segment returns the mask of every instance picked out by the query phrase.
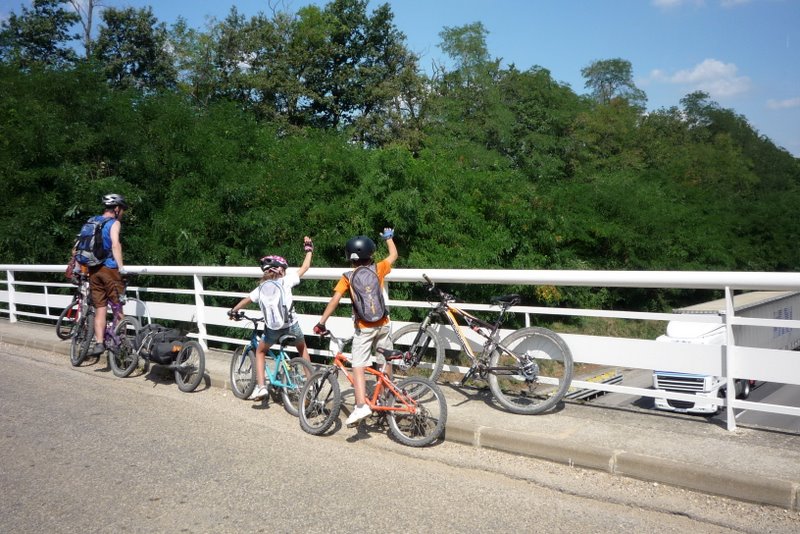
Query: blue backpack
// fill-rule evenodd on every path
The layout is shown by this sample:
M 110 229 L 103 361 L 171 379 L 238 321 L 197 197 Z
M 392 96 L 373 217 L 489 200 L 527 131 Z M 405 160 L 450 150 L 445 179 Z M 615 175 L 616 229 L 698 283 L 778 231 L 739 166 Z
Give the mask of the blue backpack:
M 100 265 L 110 256 L 110 250 L 104 247 L 104 242 L 102 233 L 104 228 L 109 221 L 115 221 L 113 217 L 105 218 L 101 219 L 92 217 L 83 225 L 77 239 L 75 257 L 79 263 L 90 267 Z

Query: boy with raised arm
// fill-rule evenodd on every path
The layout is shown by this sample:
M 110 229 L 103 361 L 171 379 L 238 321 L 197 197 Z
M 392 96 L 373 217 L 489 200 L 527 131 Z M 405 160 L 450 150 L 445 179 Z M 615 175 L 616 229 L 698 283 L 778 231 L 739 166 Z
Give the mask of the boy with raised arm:
M 364 368 L 369 365 L 370 357 L 374 354 L 378 364 L 386 364 L 384 357 L 376 352 L 377 347 L 392 349 L 390 318 L 383 302 L 384 278 L 390 271 L 398 256 L 397 249 L 393 239 L 393 228 L 385 228 L 381 236 L 387 244 L 389 255 L 375 265 L 373 258 L 376 248 L 374 241 L 367 236 L 357 236 L 350 239 L 345 245 L 346 256 L 354 269 L 345 273 L 334 288 L 334 293 L 314 330 L 317 335 L 327 333 L 326 321 L 336 309 L 342 296 L 350 292 L 353 302 L 353 316 L 355 324 L 355 333 L 352 346 L 352 363 L 354 383 L 355 408 L 346 421 L 346 426 L 352 426 L 372 413 L 366 402 Z M 355 279 L 356 271 L 362 267 L 373 269 L 377 277 L 379 294 L 373 294 L 376 300 L 370 303 L 368 310 L 360 304 L 362 290 L 355 291 L 354 285 L 359 284 Z M 378 312 L 373 316 L 370 312 Z

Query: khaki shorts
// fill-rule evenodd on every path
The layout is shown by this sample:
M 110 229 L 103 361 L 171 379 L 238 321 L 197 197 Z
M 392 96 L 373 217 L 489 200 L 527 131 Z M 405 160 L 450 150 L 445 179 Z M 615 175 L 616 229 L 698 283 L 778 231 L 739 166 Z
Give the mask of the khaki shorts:
M 379 348 L 393 349 L 393 345 L 390 336 L 391 330 L 391 326 L 387 324 L 379 327 L 357 329 L 352 344 L 352 367 L 366 367 L 370 365 L 370 357 L 374 355 L 376 363 L 381 364 L 386 363 L 385 358 L 375 350 Z
M 124 291 L 124 285 L 118 270 L 101 265 L 95 268 L 90 268 L 90 283 L 92 302 L 95 307 L 106 307 L 109 301 L 114 302 L 119 302 L 119 297 Z

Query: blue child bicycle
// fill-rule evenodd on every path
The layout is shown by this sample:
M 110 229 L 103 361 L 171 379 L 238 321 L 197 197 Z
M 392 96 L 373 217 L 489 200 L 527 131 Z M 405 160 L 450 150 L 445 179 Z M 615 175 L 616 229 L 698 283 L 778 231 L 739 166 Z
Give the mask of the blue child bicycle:
M 293 345 L 296 339 L 293 335 L 284 335 L 279 340 L 280 348 L 276 351 L 269 347 L 266 356 L 265 375 L 273 400 L 278 401 L 279 389 L 285 410 L 293 416 L 298 416 L 300 393 L 307 379 L 313 374 L 314 368 L 310 363 L 301 357 L 290 358 L 285 351 L 286 345 Z M 249 397 L 256 384 L 256 351 L 260 338 L 259 323 L 264 322 L 263 318 L 246 316 L 242 311 L 230 317 L 235 320 L 245 319 L 253 324 L 253 329 L 249 343 L 234 350 L 231 361 L 229 376 L 232 390 L 235 396 L 242 399 Z

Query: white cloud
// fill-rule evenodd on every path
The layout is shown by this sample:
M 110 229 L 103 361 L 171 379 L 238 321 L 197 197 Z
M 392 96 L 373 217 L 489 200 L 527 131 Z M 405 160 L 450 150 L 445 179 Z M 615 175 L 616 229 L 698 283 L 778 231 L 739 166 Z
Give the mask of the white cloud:
M 718 60 L 709 58 L 690 69 L 680 70 L 671 75 L 659 68 L 651 71 L 648 81 L 674 84 L 683 86 L 691 90 L 702 90 L 715 98 L 735 96 L 746 92 L 750 89 L 751 81 L 747 76 L 738 76 L 738 67 L 732 63 L 724 63 Z
M 771 99 L 767 101 L 767 107 L 774 110 L 785 109 L 791 108 L 800 107 L 800 97 L 791 98 L 782 100 L 777 100 Z

